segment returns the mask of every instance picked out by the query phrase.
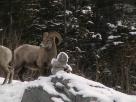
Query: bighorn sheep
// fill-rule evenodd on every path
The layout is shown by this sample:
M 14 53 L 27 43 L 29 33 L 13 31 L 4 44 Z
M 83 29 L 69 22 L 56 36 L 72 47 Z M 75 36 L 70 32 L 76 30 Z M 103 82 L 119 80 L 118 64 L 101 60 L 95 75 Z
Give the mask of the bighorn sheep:
M 3 82 L 4 85 L 8 80 L 8 83 L 11 83 L 13 78 L 13 70 L 10 65 L 9 65 L 12 59 L 12 52 L 9 48 L 2 46 L 0 46 L 0 68 L 5 72 L 3 73 L 7 75 L 6 76 Z
M 65 71 L 69 73 L 73 70 L 72 69 L 71 66 L 67 64 L 68 60 L 68 55 L 64 52 L 60 52 L 57 57 L 58 58 L 53 58 L 51 62 L 52 66 L 51 72 L 52 74 L 56 74 L 57 72 L 63 70 L 61 71 Z
M 40 71 L 40 74 L 43 75 L 45 74 L 45 70 L 46 72 L 49 68 L 52 58 L 56 57 L 57 53 L 56 42 L 56 37 L 58 40 L 57 46 L 58 45 L 61 43 L 62 39 L 61 35 L 59 33 L 55 32 L 46 32 L 44 33 L 43 34 L 43 39 L 40 45 L 40 46 L 31 45 L 27 44 L 22 45 L 14 50 L 14 66 L 15 70 L 17 70 L 18 75 L 21 81 L 23 81 L 23 74 L 27 68 L 32 68 Z

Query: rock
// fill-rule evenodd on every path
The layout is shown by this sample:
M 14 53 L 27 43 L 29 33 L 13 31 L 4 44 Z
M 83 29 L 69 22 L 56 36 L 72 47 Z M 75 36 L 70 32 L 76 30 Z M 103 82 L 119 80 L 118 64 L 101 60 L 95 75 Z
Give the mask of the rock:
M 90 102 L 91 99 L 92 101 L 95 100 L 95 102 L 97 102 L 95 97 L 82 97 L 82 95 L 77 95 L 73 94 L 70 90 L 70 86 L 69 88 L 68 84 L 70 80 L 68 79 L 64 79 L 66 80 L 62 79 L 64 78 L 52 77 L 51 82 L 52 82 L 55 89 L 58 93 L 62 94 L 62 97 L 58 95 L 48 94 L 50 93 L 46 92 L 47 91 L 43 89 L 43 86 L 33 87 L 28 87 L 25 91 L 23 95 L 22 100 L 21 102 L 59 102 L 57 101 L 53 101 L 57 99 L 58 99 L 62 101 L 63 102 Z M 73 88 L 73 89 L 75 92 L 78 91 L 76 88 Z M 63 96 L 64 94 L 65 96 Z M 65 98 L 66 97 L 66 100 Z
M 22 101 L 20 102 L 53 102 L 50 100 L 50 96 L 46 91 L 45 92 L 41 86 L 37 87 L 33 87 L 26 89 L 22 98 Z
M 40 87 L 33 87 L 26 89 L 22 98 L 22 101 L 20 102 L 53 102 L 53 98 L 60 99 L 63 101 L 61 102 L 92 102 L 90 101 L 94 102 L 93 101 L 97 102 L 97 100 L 95 97 L 89 98 L 91 97 L 85 98 L 84 99 L 81 95 L 77 95 L 77 96 L 72 94 L 65 88 L 62 89 L 58 88 L 57 90 L 67 95 L 67 97 L 71 100 L 69 101 L 63 100 L 61 97 L 52 95 L 47 93 L 42 87 L 43 86 L 38 86 Z
M 39 79 L 28 83 L 28 85 L 27 89 L 25 89 L 21 102 L 125 102 L 136 102 L 134 101 L 130 101 L 129 99 L 134 99 L 127 95 L 123 94 L 116 91 L 101 84 L 100 83 L 89 80 L 77 75 L 70 73 L 70 74 L 63 72 L 59 73 L 56 73 L 58 74 L 47 77 L 40 77 Z M 129 101 L 127 101 L 128 98 Z

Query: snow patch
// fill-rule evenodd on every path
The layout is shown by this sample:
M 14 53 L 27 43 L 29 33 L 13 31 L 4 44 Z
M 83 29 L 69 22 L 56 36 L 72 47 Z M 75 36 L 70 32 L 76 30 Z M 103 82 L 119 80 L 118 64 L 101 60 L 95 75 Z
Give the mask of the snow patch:
M 22 82 L 16 81 L 14 80 L 12 84 L 1 85 L 0 88 L 0 102 L 21 102 L 22 97 L 25 89 L 29 87 L 35 87 L 42 86 L 44 90 L 50 94 L 55 95 L 50 99 L 54 102 L 64 102 L 65 100 L 70 101 L 70 99 L 64 94 L 57 92 L 55 88 L 53 81 L 52 83 L 51 80 L 53 78 L 61 78 L 64 80 L 69 80 L 68 84 L 67 84 L 69 88 L 70 87 L 69 91 L 75 95 L 80 95 L 83 97 L 91 97 L 91 102 L 97 102 L 95 101 L 104 102 L 136 102 L 136 96 L 128 95 L 122 93 L 114 90 L 105 86 L 104 85 L 97 82 L 92 81 L 84 78 L 80 76 L 71 73 L 67 73 L 63 71 L 59 71 L 54 75 L 47 77 L 39 77 L 38 80 L 27 82 Z M 64 86 L 59 82 L 57 82 L 56 85 L 60 86 Z M 3 82 L 3 78 L 0 78 L 0 82 L 2 83 Z M 59 96 L 60 97 L 55 97 L 55 96 Z
M 71 11 L 67 10 L 64 12 L 68 15 L 71 15 L 73 13 Z
M 50 99 L 54 102 L 65 102 L 60 98 L 53 97 Z
M 133 26 L 131 26 L 131 30 L 136 30 L 136 28 Z
M 111 40 L 112 39 L 120 38 L 122 36 L 115 36 L 111 35 L 107 38 Z
M 129 34 L 134 35 L 136 35 L 136 32 L 129 32 Z
M 92 38 L 97 38 L 101 40 L 102 40 L 102 38 L 101 34 L 97 33 L 98 34 L 94 34 L 93 33 Z
M 117 26 L 113 25 L 115 24 L 107 23 L 107 25 L 111 28 L 117 28 Z
M 114 45 L 117 45 L 125 43 L 123 42 L 119 41 L 117 42 L 113 42 Z

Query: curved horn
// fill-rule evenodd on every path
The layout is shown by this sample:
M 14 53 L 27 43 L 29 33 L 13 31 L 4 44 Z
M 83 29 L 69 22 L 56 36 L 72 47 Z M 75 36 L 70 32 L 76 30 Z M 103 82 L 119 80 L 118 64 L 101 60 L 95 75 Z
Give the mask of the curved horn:
M 58 40 L 57 46 L 58 44 L 59 46 L 62 41 L 63 40 L 61 35 L 57 32 L 50 32 L 52 36 L 57 38 Z

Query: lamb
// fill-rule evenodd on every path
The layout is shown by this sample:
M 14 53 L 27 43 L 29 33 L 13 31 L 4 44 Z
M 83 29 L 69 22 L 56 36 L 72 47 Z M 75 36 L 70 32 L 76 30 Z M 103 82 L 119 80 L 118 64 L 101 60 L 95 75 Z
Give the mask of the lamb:
M 2 84 L 6 84 L 7 82 L 10 83 L 12 82 L 13 76 L 14 72 L 13 74 L 13 67 L 12 69 L 10 65 L 9 65 L 12 60 L 12 51 L 8 48 L 0 45 L 0 67 L 4 72 L 4 73 L 6 76 Z
M 50 68 L 52 58 L 55 58 L 57 54 L 57 45 L 59 45 L 61 43 L 62 39 L 61 35 L 59 33 L 55 32 L 46 32 L 44 33 L 43 34 L 43 39 L 40 45 L 40 46 L 26 44 L 22 45 L 14 50 L 14 65 L 15 71 L 16 71 L 18 75 L 20 80 L 23 81 L 24 81 L 23 79 L 23 75 L 26 70 L 29 69 L 39 70 L 40 71 L 40 75 L 44 75 L 48 73 L 46 72 L 51 69 Z M 58 42 L 56 46 L 56 37 L 59 40 L 57 40 Z
M 59 71 L 63 70 L 69 73 L 73 71 L 72 70 L 71 66 L 67 64 L 68 60 L 68 55 L 64 52 L 60 52 L 57 57 L 58 58 L 53 58 L 51 62 L 52 66 L 51 73 L 54 74 L 55 74 Z

